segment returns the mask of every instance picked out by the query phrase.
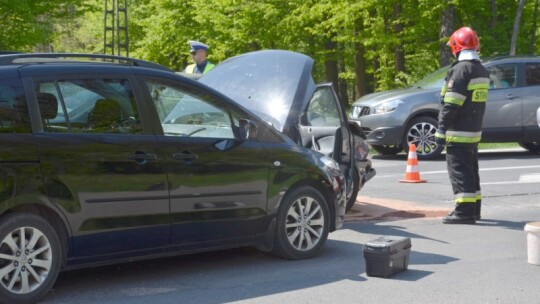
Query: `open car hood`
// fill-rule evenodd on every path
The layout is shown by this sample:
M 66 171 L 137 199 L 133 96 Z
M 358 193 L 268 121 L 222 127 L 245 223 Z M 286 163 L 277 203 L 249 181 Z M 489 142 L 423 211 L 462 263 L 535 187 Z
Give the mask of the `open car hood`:
M 311 75 L 313 64 L 313 59 L 303 54 L 280 50 L 264 50 L 244 54 L 225 60 L 200 78 L 199 81 L 226 95 L 262 119 L 275 127 L 278 131 L 282 132 L 298 122 L 298 115 L 307 104 L 316 88 Z

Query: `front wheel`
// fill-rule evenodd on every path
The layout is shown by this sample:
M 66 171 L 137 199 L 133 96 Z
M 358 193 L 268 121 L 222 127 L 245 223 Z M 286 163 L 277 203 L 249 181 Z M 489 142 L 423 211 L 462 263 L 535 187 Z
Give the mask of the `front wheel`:
M 520 146 L 529 151 L 535 153 L 540 153 L 540 142 L 522 142 L 518 144 L 520 145 Z
M 15 213 L 2 217 L 0 225 L 0 302 L 5 303 L 34 303 L 44 297 L 54 284 L 60 270 L 61 262 L 61 247 L 59 239 L 53 227 L 44 219 L 33 214 Z
M 311 187 L 301 187 L 286 194 L 282 202 L 277 215 L 276 233 L 273 253 L 281 257 L 288 259 L 304 259 L 313 257 L 320 251 L 328 236 L 329 230 L 329 210 L 324 198 L 320 192 Z
M 413 119 L 407 126 L 402 145 L 404 150 L 409 151 L 410 144 L 415 144 L 417 155 L 418 160 L 431 160 L 439 157 L 444 149 L 444 145 L 441 145 L 436 142 L 435 135 L 438 124 L 437 120 L 431 117 L 425 116 Z

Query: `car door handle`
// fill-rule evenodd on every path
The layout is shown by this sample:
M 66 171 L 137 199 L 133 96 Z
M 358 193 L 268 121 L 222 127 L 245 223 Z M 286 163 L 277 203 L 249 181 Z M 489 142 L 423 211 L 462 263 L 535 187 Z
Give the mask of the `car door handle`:
M 508 99 L 512 100 L 517 98 L 520 97 L 513 94 L 508 94 L 504 97 L 507 99 Z
M 139 161 L 150 160 L 155 160 L 157 159 L 157 155 L 155 154 L 137 153 L 133 153 L 135 154 L 130 154 L 129 158 L 133 160 Z
M 197 154 L 194 154 L 189 151 L 181 151 L 183 152 L 175 153 L 173 154 L 173 158 L 176 159 L 188 161 L 194 160 L 199 158 Z
M 129 158 L 134 161 L 141 165 L 145 165 L 148 161 L 157 159 L 157 155 L 155 154 L 147 154 L 143 152 L 135 152 L 137 153 L 130 154 Z

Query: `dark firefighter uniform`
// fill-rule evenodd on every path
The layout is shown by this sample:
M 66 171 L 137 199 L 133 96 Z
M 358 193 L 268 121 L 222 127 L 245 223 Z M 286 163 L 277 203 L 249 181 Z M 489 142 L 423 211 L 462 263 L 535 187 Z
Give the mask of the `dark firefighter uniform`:
M 490 80 L 489 73 L 484 67 L 479 60 L 463 60 L 453 64 L 446 77 L 446 81 L 441 90 L 441 99 L 443 107 L 439 114 L 438 124 L 439 128 L 436 134 L 438 142 L 446 142 L 447 148 L 447 168 L 455 197 L 456 206 L 453 215 L 467 219 L 474 223 L 475 217 L 480 215 L 481 195 L 478 162 L 478 144 L 481 138 L 483 118 Z

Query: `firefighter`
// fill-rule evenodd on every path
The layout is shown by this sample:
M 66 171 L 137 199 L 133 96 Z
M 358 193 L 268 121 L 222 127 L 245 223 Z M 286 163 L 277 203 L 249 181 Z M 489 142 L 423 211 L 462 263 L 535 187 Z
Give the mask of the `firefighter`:
M 192 58 L 195 63 L 187 66 L 184 71 L 186 73 L 198 74 L 202 74 L 206 73 L 212 69 L 215 65 L 207 60 L 206 56 L 208 52 L 209 46 L 201 42 L 197 41 L 190 40 L 188 42 L 190 46 L 190 51 Z
M 469 27 L 462 27 L 452 34 L 447 44 L 457 61 L 452 65 L 445 79 L 445 83 L 441 90 L 441 98 L 442 108 L 439 114 L 437 131 L 435 136 L 438 143 L 446 146 L 447 169 L 455 198 L 455 209 L 442 219 L 444 224 L 475 224 L 477 219 L 480 219 L 481 199 L 478 158 L 478 144 L 481 138 L 483 118 L 490 80 L 489 73 L 482 64 L 478 54 L 479 48 L 479 39 L 475 32 Z

